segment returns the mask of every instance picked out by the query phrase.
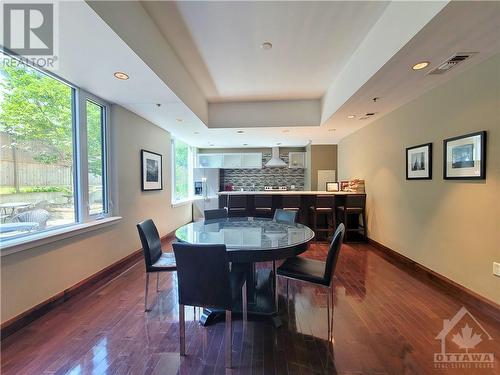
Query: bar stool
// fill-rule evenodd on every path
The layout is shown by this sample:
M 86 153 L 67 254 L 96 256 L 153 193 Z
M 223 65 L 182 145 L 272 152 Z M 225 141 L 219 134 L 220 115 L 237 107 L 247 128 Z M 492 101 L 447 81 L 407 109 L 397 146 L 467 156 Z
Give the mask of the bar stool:
M 256 218 L 257 217 L 272 217 L 272 195 L 255 195 L 254 209 Z
M 300 223 L 301 213 L 301 209 L 300 211 L 301 203 L 301 196 L 299 195 L 283 195 L 282 200 L 282 209 L 286 211 L 295 211 L 297 216 L 296 216 Z
M 366 204 L 366 194 L 349 194 L 345 196 L 344 205 L 337 207 L 337 211 L 346 228 L 346 242 L 356 242 L 356 240 L 352 241 L 349 241 L 349 233 L 356 233 L 361 234 L 363 240 L 365 243 L 367 239 L 366 222 L 366 212 L 365 208 Z M 359 223 L 361 218 L 361 224 Z
M 229 194 L 228 197 L 228 216 L 231 217 L 242 217 L 247 216 L 247 196 L 245 195 L 233 195 Z
M 336 226 L 336 220 L 334 207 L 335 207 L 334 195 L 317 195 L 316 198 L 315 205 L 310 207 L 309 211 L 312 217 L 312 228 L 316 235 L 320 233 L 327 232 L 327 238 L 330 238 L 333 234 L 335 230 Z M 326 222 L 326 226 L 318 226 L 318 218 L 320 217 L 324 218 Z

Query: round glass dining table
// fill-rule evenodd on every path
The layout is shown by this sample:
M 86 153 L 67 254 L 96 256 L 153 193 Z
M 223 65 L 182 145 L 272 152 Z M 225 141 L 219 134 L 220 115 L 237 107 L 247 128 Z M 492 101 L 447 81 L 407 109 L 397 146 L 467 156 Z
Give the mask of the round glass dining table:
M 175 234 L 178 241 L 193 244 L 225 244 L 230 262 L 246 272 L 248 293 L 247 292 L 249 314 L 270 315 L 276 316 L 277 310 L 277 293 L 272 294 L 276 289 L 275 261 L 295 256 L 307 250 L 309 242 L 314 238 L 314 232 L 307 226 L 297 223 L 278 222 L 270 219 L 246 217 L 196 221 L 185 225 L 176 230 Z M 200 321 L 204 326 L 215 314 L 212 310 L 205 309 Z M 273 261 L 273 269 L 255 266 L 255 263 Z

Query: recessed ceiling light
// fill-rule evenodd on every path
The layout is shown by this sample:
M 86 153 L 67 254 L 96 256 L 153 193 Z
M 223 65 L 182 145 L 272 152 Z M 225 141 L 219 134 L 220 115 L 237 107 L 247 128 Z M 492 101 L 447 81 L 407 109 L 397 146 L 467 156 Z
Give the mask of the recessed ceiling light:
M 244 143 L 243 146 L 248 146 L 248 144 L 246 143 Z
M 273 46 L 271 42 L 265 42 L 261 44 L 261 48 L 265 50 L 269 50 L 272 49 Z
M 209 144 L 210 147 L 214 147 L 214 144 Z
M 117 71 L 118 72 L 114 72 L 114 77 L 120 80 L 127 80 L 129 79 L 129 75 L 123 72 Z
M 176 118 L 176 121 L 179 122 L 179 123 L 185 121 L 181 118 Z
M 195 131 L 194 133 L 195 135 L 199 134 L 199 132 Z
M 283 143 L 279 142 L 275 144 L 280 145 Z
M 244 133 L 244 131 L 240 130 L 239 130 L 236 132 L 240 134 Z
M 353 119 L 357 116 L 353 115 L 348 115 L 347 118 L 349 119 Z
M 288 133 L 291 131 L 287 129 L 282 131 L 284 132 L 282 133 Z
M 429 62 L 427 61 L 423 61 L 418 63 L 417 63 L 411 68 L 414 70 L 420 70 L 426 68 L 429 64 Z
M 329 132 L 332 132 L 337 130 L 334 128 L 328 129 Z

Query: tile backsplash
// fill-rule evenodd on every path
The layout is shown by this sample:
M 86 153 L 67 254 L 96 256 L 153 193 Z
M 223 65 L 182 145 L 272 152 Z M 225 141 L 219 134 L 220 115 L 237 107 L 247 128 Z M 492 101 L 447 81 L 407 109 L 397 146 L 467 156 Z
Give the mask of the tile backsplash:
M 264 165 L 262 169 L 221 169 L 220 177 L 222 191 L 226 184 L 233 183 L 234 190 L 257 191 L 264 190 L 264 186 L 286 186 L 289 190 L 291 185 L 295 185 L 295 190 L 304 190 L 305 177 L 303 168 L 292 169 L 287 167 L 265 167 Z M 271 152 L 263 153 L 263 165 L 271 159 Z M 280 158 L 288 164 L 288 153 L 280 153 Z

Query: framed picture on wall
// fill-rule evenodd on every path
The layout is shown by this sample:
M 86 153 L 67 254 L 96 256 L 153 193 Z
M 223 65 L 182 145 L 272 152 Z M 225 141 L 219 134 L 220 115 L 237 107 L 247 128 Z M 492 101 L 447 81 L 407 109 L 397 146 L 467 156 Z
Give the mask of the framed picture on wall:
M 432 179 L 432 143 L 428 143 L 420 145 L 406 148 L 406 180 L 415 180 Z
M 486 175 L 486 130 L 443 140 L 443 179 L 485 179 Z
M 142 183 L 142 190 L 145 191 L 158 190 L 162 190 L 162 155 L 149 151 L 145 150 L 141 150 L 141 161 Z
M 339 190 L 339 186 L 338 182 L 326 182 L 326 191 L 329 192 L 335 192 Z

